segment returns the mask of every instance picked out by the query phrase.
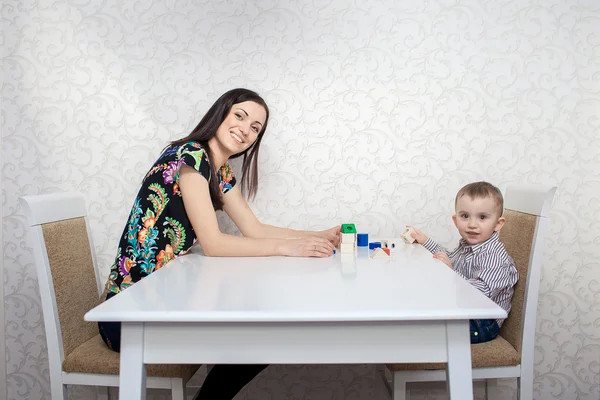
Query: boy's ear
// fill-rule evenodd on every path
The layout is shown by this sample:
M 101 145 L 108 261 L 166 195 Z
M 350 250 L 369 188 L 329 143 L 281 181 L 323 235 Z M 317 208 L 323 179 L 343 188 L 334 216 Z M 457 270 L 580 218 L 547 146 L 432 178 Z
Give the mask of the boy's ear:
M 504 217 L 500 217 L 497 222 L 494 230 L 497 232 L 499 232 L 501 230 L 505 223 L 505 219 Z
M 453 222 L 456 227 L 458 228 L 457 225 L 457 219 L 456 214 L 453 214 L 452 217 Z

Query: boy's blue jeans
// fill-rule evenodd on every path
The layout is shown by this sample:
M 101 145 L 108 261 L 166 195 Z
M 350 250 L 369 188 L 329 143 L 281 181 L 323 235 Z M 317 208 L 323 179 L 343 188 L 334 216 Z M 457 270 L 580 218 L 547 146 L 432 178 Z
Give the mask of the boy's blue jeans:
M 492 319 L 488 319 L 484 320 L 470 320 L 470 338 L 472 344 L 478 343 L 482 343 L 490 341 L 494 339 L 498 336 L 500 328 L 496 320 Z

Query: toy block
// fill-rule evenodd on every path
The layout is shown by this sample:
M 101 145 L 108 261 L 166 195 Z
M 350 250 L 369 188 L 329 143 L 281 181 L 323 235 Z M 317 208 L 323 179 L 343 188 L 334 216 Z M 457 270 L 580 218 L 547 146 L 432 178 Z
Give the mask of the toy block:
M 388 240 L 381 240 L 380 243 L 381 243 L 381 247 L 384 248 L 389 248 L 389 245 Z
M 357 233 L 357 246 L 363 247 L 367 247 L 368 245 L 368 234 L 366 233 Z
M 371 256 L 371 258 L 376 259 L 382 259 L 389 258 L 390 256 L 390 250 L 388 249 L 380 248 L 376 248 Z
M 341 236 L 341 243 L 350 243 L 354 244 L 355 242 L 355 238 L 356 238 L 354 234 L 344 233 L 342 233 Z
M 414 229 L 412 228 L 406 228 L 401 234 L 402 239 L 407 243 L 410 244 L 414 243 L 416 241 L 411 235 L 414 231 Z
M 357 233 L 356 229 L 355 224 L 342 224 L 341 227 L 341 231 L 342 233 L 355 234 Z
M 354 247 L 355 249 L 354 243 L 341 243 L 340 246 L 340 252 L 343 253 L 349 253 L 354 252 Z

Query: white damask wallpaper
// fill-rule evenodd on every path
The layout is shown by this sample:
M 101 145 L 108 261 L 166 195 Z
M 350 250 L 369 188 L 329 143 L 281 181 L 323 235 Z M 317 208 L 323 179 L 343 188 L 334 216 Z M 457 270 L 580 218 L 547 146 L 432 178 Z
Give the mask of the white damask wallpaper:
M 556 184 L 559 189 L 553 206 L 538 309 L 534 399 L 600 400 L 600 168 L 600 2 L 596 0 L 330 0 L 326 1 L 124 0 L 5 0 L 2 4 L 2 177 L 4 295 L 8 399 L 49 399 L 47 353 L 35 269 L 18 196 L 74 189 L 86 194 L 98 259 L 106 273 L 140 180 L 167 141 L 187 134 L 217 97 L 228 89 L 241 86 L 259 91 L 270 105 L 272 117 L 260 158 L 260 192 L 252 207 L 263 221 L 301 228 L 321 228 L 348 220 L 374 235 L 397 236 L 406 222 L 417 225 L 449 247 L 458 241 L 450 219 L 454 193 L 465 183 L 486 178 L 503 189 L 512 182 Z M 381 380 L 372 366 L 273 366 L 247 387 L 238 399 L 387 399 Z M 414 390 L 412 399 L 447 399 L 444 390 L 422 385 Z M 502 381 L 495 399 L 516 399 L 513 381 Z M 96 398 L 95 390 L 76 386 L 71 392 L 72 399 Z M 167 398 L 165 392 L 155 391 L 149 398 Z M 223 217 L 224 230 L 234 229 Z

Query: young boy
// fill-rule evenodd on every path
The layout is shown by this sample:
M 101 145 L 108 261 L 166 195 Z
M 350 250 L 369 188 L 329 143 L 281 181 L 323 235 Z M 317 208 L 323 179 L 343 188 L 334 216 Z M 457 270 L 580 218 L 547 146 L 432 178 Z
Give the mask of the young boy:
M 503 244 L 499 241 L 498 234 L 505 222 L 503 216 L 503 198 L 499 189 L 487 182 L 475 182 L 465 186 L 457 193 L 455 201 L 455 212 L 452 219 L 459 232 L 461 239 L 457 248 L 450 252 L 413 227 L 414 232 L 411 236 L 433 254 L 435 258 L 443 262 L 505 310 L 510 312 L 513 287 L 518 279 L 518 273 L 513 260 L 506 251 Z M 494 339 L 498 334 L 504 319 L 493 320 L 470 320 L 471 343 L 483 343 Z

